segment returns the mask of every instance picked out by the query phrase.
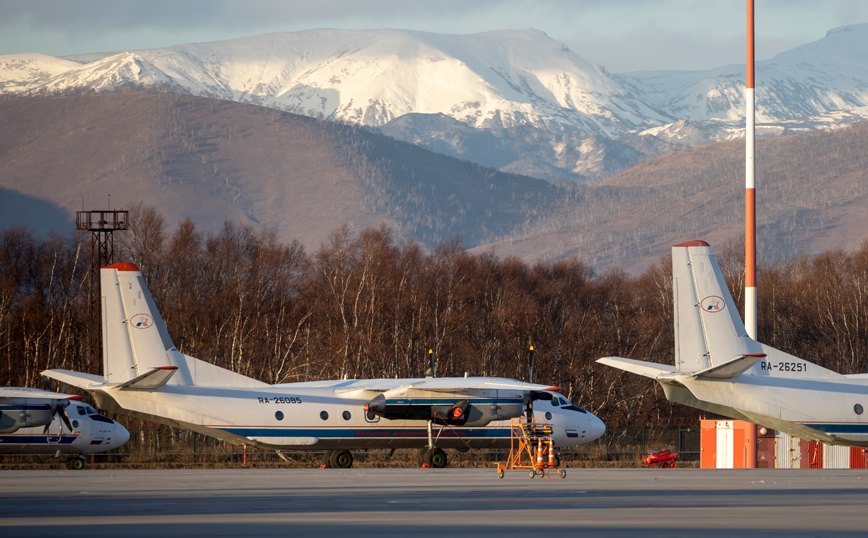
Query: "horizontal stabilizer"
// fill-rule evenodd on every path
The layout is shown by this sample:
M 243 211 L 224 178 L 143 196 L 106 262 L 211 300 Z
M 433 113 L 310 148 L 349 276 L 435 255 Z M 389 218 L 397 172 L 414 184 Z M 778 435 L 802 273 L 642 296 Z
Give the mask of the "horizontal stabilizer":
M 62 369 L 43 370 L 42 375 L 59 382 L 69 385 L 87 390 L 91 388 L 104 386 L 106 382 L 102 376 L 71 371 Z
M 711 367 L 693 374 L 692 377 L 697 378 L 728 379 L 739 375 L 755 365 L 759 361 L 766 358 L 766 354 L 760 353 L 746 354 L 720 365 Z
M 606 357 L 597 359 L 598 363 L 616 368 L 647 377 L 657 379 L 678 376 L 679 372 L 675 366 L 661 364 L 619 357 Z
M 157 367 L 122 384 L 118 388 L 124 390 L 155 390 L 165 385 L 178 370 L 177 366 L 164 366 L 162 367 Z

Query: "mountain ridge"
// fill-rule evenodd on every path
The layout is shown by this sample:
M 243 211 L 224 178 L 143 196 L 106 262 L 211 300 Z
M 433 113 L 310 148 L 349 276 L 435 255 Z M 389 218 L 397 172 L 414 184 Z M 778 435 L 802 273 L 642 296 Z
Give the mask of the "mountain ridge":
M 507 147 L 514 158 L 498 168 L 556 182 L 562 180 L 593 183 L 667 152 L 683 147 L 743 137 L 743 66 L 733 65 L 701 71 L 660 71 L 613 74 L 538 30 L 503 30 L 463 36 L 399 30 L 320 30 L 269 34 L 208 43 L 195 43 L 111 54 L 82 54 L 63 59 L 34 54 L 0 56 L 0 92 L 20 94 L 112 90 L 126 84 L 163 84 L 182 92 L 262 105 L 311 116 L 378 128 L 391 136 L 486 165 L 504 160 L 498 147 Z M 757 114 L 759 135 L 772 135 L 845 126 L 868 118 L 868 57 L 868 24 L 858 24 L 830 30 L 825 37 L 757 63 Z M 389 126 L 409 114 L 447 117 L 474 129 L 453 140 L 448 123 L 428 131 Z M 492 148 L 481 155 L 464 146 Z M 589 151 L 576 150 L 586 144 L 594 147 Z M 597 143 L 602 137 L 612 141 L 609 145 Z
M 341 125 L 256 106 L 172 93 L 131 93 L 0 99 L 0 187 L 19 203 L 43 209 L 46 201 L 71 212 L 102 208 L 110 194 L 112 207 L 127 208 L 140 202 L 160 210 L 170 227 L 190 216 L 202 232 L 217 233 L 226 221 L 272 229 L 283 242 L 297 240 L 313 251 L 345 222 L 351 231 L 384 224 L 427 249 L 457 239 L 465 247 L 528 260 L 561 258 L 576 255 L 599 272 L 616 267 L 635 273 L 658 261 L 675 243 L 699 237 L 719 246 L 743 237 L 743 142 L 733 141 L 680 149 L 591 186 L 565 182 L 555 185 L 542 180 L 502 172 L 444 156 L 350 125 Z M 757 207 L 760 255 L 767 260 L 859 246 L 868 227 L 868 128 L 867 124 L 839 130 L 760 139 L 757 144 Z M 0 227 L 22 224 L 0 220 Z

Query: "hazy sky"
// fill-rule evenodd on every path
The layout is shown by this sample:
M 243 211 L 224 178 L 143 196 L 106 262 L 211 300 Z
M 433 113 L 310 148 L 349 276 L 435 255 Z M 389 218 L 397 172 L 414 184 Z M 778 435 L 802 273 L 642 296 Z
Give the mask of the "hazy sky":
M 492 30 L 536 28 L 567 44 L 578 55 L 607 67 L 612 72 L 652 69 L 706 69 L 730 63 L 744 63 L 745 52 L 746 0 L 303 0 L 0 0 L 0 54 L 39 52 L 56 56 L 160 47 L 183 43 L 221 40 L 270 32 L 325 28 L 357 29 L 396 28 L 460 34 Z M 868 0 L 756 0 L 757 59 L 767 59 L 779 52 L 822 38 L 830 28 L 868 22 Z

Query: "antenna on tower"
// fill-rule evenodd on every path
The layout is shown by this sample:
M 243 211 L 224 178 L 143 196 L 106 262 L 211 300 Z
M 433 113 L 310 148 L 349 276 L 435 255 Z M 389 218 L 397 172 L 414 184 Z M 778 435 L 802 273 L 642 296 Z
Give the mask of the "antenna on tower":
M 128 210 L 104 210 L 80 211 L 76 212 L 76 230 L 91 232 L 91 262 L 88 274 L 88 299 L 91 309 L 91 322 L 87 326 L 85 334 L 85 352 L 88 356 L 88 360 L 96 360 L 99 355 L 100 341 L 99 337 L 100 315 L 99 271 L 101 267 L 112 264 L 114 258 L 113 235 L 114 231 L 123 231 L 129 228 Z

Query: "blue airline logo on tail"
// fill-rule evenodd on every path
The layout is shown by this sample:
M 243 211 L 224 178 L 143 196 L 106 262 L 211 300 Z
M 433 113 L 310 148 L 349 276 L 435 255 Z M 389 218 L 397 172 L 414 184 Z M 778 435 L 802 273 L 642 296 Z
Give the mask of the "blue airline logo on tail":
M 701 306 L 704 311 L 714 313 L 722 311 L 725 307 L 725 302 L 722 297 L 714 296 L 708 296 L 701 301 Z
M 151 327 L 154 323 L 153 319 L 150 315 L 144 314 L 138 314 L 129 319 L 132 327 L 140 329 L 146 329 Z

